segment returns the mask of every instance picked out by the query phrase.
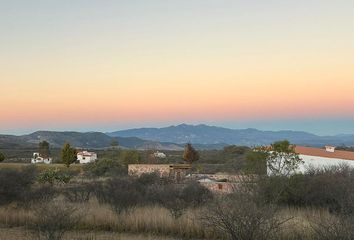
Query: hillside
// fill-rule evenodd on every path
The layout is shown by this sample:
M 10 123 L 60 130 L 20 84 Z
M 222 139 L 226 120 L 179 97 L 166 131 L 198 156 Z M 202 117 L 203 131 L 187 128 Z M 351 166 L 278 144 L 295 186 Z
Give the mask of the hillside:
M 74 132 L 42 131 L 38 131 L 27 135 L 18 136 L 8 135 L 0 135 L 0 148 L 30 148 L 36 147 L 40 141 L 48 141 L 52 147 L 57 148 L 62 147 L 64 143 L 68 142 L 73 146 L 77 148 L 103 148 L 110 147 L 111 142 L 113 138 L 112 137 L 100 132 L 86 132 L 88 133 Z M 120 146 L 125 148 L 144 149 L 158 149 L 179 150 L 183 147 L 176 144 L 170 143 L 162 143 L 154 141 L 148 140 L 143 140 L 139 138 L 135 137 L 113 137 L 118 140 Z

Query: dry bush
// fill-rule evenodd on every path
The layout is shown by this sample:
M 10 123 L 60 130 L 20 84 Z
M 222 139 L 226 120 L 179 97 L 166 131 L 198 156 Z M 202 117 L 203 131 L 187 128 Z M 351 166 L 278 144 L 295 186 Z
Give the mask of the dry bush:
M 350 240 L 354 239 L 354 215 L 335 215 L 331 214 L 333 215 L 321 216 L 311 219 L 311 226 L 314 232 L 314 239 L 323 240 L 330 240 L 334 239 L 343 240 Z
M 35 168 L 31 167 L 22 168 L 21 170 L 7 169 L 0 169 L 0 205 L 9 203 L 14 202 L 22 202 L 25 200 L 27 192 L 29 192 L 33 183 L 34 183 L 36 175 L 37 174 Z
M 77 208 L 73 206 L 63 202 L 56 201 L 52 201 L 48 203 L 41 203 L 35 206 L 33 213 L 34 218 L 29 222 L 27 226 L 34 234 L 38 239 L 59 240 L 63 238 L 64 233 L 74 229 L 80 221 L 81 217 L 77 212 Z
M 218 198 L 211 204 L 205 214 L 201 218 L 208 226 L 219 231 L 221 234 L 223 233 L 227 235 L 228 239 L 235 240 L 254 240 L 271 239 L 276 237 L 280 230 L 280 227 L 292 217 L 283 218 L 278 214 L 278 210 L 275 205 L 265 204 L 259 201 L 252 193 L 239 192 L 231 195 Z

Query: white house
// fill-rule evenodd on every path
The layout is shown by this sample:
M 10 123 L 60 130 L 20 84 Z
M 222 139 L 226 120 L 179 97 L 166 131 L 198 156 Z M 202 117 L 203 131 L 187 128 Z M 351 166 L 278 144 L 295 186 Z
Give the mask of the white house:
M 166 154 L 165 154 L 162 152 L 156 151 L 153 155 L 155 156 L 153 157 L 160 158 L 166 158 Z
M 33 153 L 33 158 L 31 159 L 31 163 L 34 164 L 40 163 L 51 164 L 52 162 L 52 158 L 49 157 L 45 158 L 41 157 L 39 153 Z
M 81 163 L 79 164 L 83 164 L 93 162 L 97 159 L 97 154 L 95 152 L 81 151 L 77 153 L 77 160 Z
M 332 146 L 327 146 L 324 148 L 314 148 L 310 147 L 296 146 L 295 151 L 304 162 L 298 167 L 298 172 L 304 173 L 310 168 L 320 168 L 336 166 L 341 165 L 346 165 L 350 167 L 354 168 L 354 152 L 347 151 L 337 150 Z
M 295 151 L 299 156 L 302 162 L 295 171 L 290 172 L 290 174 L 299 173 L 306 173 L 310 169 L 320 169 L 333 167 L 342 165 L 346 165 L 354 169 L 354 152 L 347 151 L 337 150 L 332 146 L 327 146 L 324 148 L 317 148 L 300 146 L 296 146 Z M 267 169 L 268 175 L 274 174 L 268 165 Z M 276 162 L 274 166 L 275 166 L 284 164 L 282 162 L 278 164 Z

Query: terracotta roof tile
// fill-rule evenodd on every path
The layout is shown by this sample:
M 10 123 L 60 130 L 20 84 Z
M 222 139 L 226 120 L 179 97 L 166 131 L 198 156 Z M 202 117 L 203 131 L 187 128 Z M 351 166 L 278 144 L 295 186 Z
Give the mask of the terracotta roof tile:
M 326 149 L 317 148 L 298 146 L 297 145 L 295 149 L 296 153 L 304 155 L 315 156 L 329 158 L 333 158 L 349 160 L 354 160 L 354 152 L 338 150 L 336 150 L 333 152 L 326 151 Z

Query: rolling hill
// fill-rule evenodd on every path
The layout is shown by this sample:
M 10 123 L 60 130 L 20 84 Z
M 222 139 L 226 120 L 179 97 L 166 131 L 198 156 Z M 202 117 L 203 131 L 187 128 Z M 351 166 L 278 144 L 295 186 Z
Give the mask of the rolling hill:
M 135 137 L 112 137 L 100 132 L 89 132 L 85 133 L 68 131 L 69 132 L 47 131 L 38 131 L 27 135 L 18 136 L 8 135 L 0 135 L 0 148 L 30 148 L 37 147 L 39 142 L 44 140 L 49 142 L 52 147 L 57 148 L 62 147 L 64 143 L 68 142 L 73 146 L 77 148 L 94 149 L 110 147 L 112 139 L 114 138 L 118 140 L 120 146 L 125 148 L 142 149 L 157 149 L 180 150 L 184 147 L 177 144 L 171 143 L 163 143 L 149 140 L 145 140 Z

